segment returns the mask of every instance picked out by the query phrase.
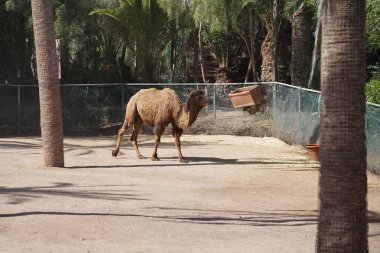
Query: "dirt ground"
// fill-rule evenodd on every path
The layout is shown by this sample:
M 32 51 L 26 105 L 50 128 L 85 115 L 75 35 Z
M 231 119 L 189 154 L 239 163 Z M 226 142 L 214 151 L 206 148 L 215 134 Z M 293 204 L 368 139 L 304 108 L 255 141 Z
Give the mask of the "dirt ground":
M 119 157 L 111 158 L 111 151 L 116 137 L 78 137 L 65 139 L 65 163 L 67 168 L 42 169 L 41 138 L 0 138 L 0 238 L 1 252 L 236 252 L 280 253 L 314 252 L 315 245 L 318 199 L 318 163 L 308 162 L 304 148 L 297 146 L 290 146 L 274 138 L 263 138 L 224 136 L 187 135 L 183 138 L 183 154 L 190 160 L 190 164 L 178 164 L 176 156 L 176 151 L 171 137 L 164 137 L 158 153 L 162 161 L 138 160 L 129 142 L 125 141 Z M 369 175 L 368 203 L 370 252 L 380 252 L 380 181 L 378 176 Z M 141 152 L 148 157 L 152 151 L 152 136 L 141 136 Z

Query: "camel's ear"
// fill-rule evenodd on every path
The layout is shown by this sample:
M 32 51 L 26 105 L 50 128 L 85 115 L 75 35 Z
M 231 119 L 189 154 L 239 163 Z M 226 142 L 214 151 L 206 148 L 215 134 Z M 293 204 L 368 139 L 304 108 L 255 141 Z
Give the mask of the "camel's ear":
M 195 95 L 196 95 L 195 92 L 197 90 L 193 90 L 193 92 L 192 90 L 188 96 L 188 100 L 190 100 L 194 99 Z
M 192 97 L 196 96 L 195 95 L 196 90 L 192 90 L 189 95 L 189 98 Z
M 196 95 L 196 91 L 198 90 L 195 90 L 191 91 L 188 97 L 187 102 L 186 104 L 188 109 L 190 109 L 190 107 L 193 103 L 194 104 L 195 97 Z
M 200 94 L 204 94 L 205 92 L 202 90 L 194 90 L 190 93 L 189 98 L 191 97 L 194 98 L 196 96 Z

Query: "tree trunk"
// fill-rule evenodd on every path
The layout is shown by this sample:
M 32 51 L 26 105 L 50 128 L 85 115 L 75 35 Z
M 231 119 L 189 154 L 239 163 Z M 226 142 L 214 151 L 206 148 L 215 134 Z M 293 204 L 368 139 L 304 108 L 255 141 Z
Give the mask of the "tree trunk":
M 247 72 L 245 78 L 245 82 L 247 82 L 251 80 L 255 83 L 258 79 L 258 76 L 256 68 L 255 49 L 255 45 L 258 32 L 258 28 L 255 28 L 255 24 L 254 23 L 255 21 L 253 16 L 252 13 L 253 10 L 250 8 L 246 9 L 244 9 L 244 16 L 248 23 L 248 30 L 247 32 L 239 33 L 240 37 L 241 37 L 245 44 L 248 55 L 250 59 L 249 65 L 247 69 Z M 252 78 L 250 79 L 250 73 L 252 73 Z
M 199 55 L 198 49 L 197 32 L 195 28 L 194 27 L 193 34 L 193 40 L 192 42 L 194 51 L 193 54 L 193 81 L 194 83 L 198 83 L 199 81 L 199 74 L 198 70 L 199 66 Z
M 249 52 L 250 56 L 250 65 L 252 73 L 252 80 L 253 82 L 257 82 L 258 80 L 258 76 L 256 68 L 255 49 L 256 38 L 258 33 L 256 29 L 256 31 L 253 31 L 253 27 L 254 26 L 250 27 L 250 48 Z
M 266 82 L 271 82 L 273 77 L 273 72 L 272 74 L 273 66 L 273 62 L 272 39 L 272 31 L 268 31 L 268 32 L 262 44 L 261 49 L 262 60 L 261 71 L 261 81 Z M 288 66 L 289 68 L 288 60 L 290 57 L 290 53 L 289 48 L 282 36 L 278 36 L 282 39 L 279 39 L 278 52 L 279 55 L 277 61 L 277 66 L 278 70 L 277 75 L 278 76 L 276 81 L 285 83 L 287 80 Z
M 249 63 L 246 74 L 244 81 L 245 83 L 249 81 L 249 74 L 251 73 L 252 67 L 252 59 L 251 57 Z
M 44 167 L 64 167 L 63 142 L 63 127 L 61 107 L 61 100 L 58 76 L 58 65 L 55 41 L 55 36 L 53 28 L 53 10 L 51 0 L 31 0 L 32 10 L 33 26 L 36 50 L 37 65 L 37 69 L 39 86 L 41 130 L 44 152 Z
M 176 82 L 176 73 L 177 55 L 177 47 L 178 31 L 176 22 L 173 19 L 171 22 L 171 46 L 170 59 L 171 77 L 171 82 L 174 83 Z
M 201 34 L 202 24 L 200 21 L 199 25 L 198 40 L 199 54 L 199 59 L 201 70 L 202 77 L 203 83 L 206 83 L 205 73 L 204 69 L 204 65 L 203 56 L 202 47 Z
M 320 189 L 320 210 L 317 239 L 317 252 L 352 253 L 359 253 L 368 252 L 367 227 L 367 205 L 366 198 L 367 192 L 365 126 L 365 112 L 366 108 L 364 91 L 366 70 L 365 53 L 365 0 L 337 0 L 328 2 L 327 9 L 323 10 L 322 28 L 322 66 L 321 70 L 322 92 L 321 152 Z
M 272 80 L 272 70 L 273 66 L 272 64 L 273 60 L 272 47 L 272 32 L 270 31 L 269 30 L 262 44 L 261 49 L 262 60 L 261 71 L 261 80 L 264 82 L 271 82 Z
M 280 0 L 274 0 L 273 3 L 273 19 L 272 40 L 272 55 L 273 53 L 272 60 L 272 81 L 278 81 L 279 77 L 278 70 L 278 66 L 279 46 L 279 35 L 280 15 L 280 8 L 281 10 L 280 4 Z
M 293 16 L 292 23 L 291 63 L 291 81 L 293 85 L 303 86 L 307 86 L 311 63 L 312 52 L 311 33 L 312 35 L 313 13 L 313 9 L 304 3 L 295 13 Z

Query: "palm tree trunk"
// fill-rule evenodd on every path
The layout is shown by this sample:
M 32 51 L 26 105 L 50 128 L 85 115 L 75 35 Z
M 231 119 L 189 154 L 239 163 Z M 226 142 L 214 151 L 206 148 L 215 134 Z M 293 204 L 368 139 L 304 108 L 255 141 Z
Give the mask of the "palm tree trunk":
M 272 32 L 270 31 L 269 30 L 261 46 L 262 63 L 261 68 L 261 80 L 264 82 L 271 82 L 272 80 L 272 73 L 273 63 L 272 65 L 273 60 L 272 47 Z
M 307 86 L 308 79 L 310 71 L 312 46 L 311 40 L 313 16 L 313 10 L 306 4 L 302 4 L 302 6 L 294 13 L 292 21 L 292 36 L 291 59 L 291 81 L 293 85 L 303 86 Z
M 198 54 L 200 65 L 202 77 L 203 83 L 207 83 L 206 82 L 204 67 L 203 55 L 202 48 L 202 41 L 201 34 L 202 28 L 202 24 L 200 21 L 199 25 L 198 36 L 198 40 L 199 54 Z
M 279 46 L 279 35 L 280 15 L 280 11 L 281 7 L 280 4 L 280 0 L 274 0 L 273 3 L 273 19 L 272 40 L 272 52 L 273 56 L 272 61 L 272 81 L 278 81 L 279 77 L 278 70 L 278 66 Z
M 352 253 L 368 252 L 367 227 L 367 206 L 366 197 L 367 193 L 365 127 L 365 111 L 366 107 L 364 91 L 366 70 L 365 53 L 365 0 L 336 0 L 327 2 L 327 6 L 322 12 L 323 16 L 322 23 L 322 67 L 321 71 L 322 91 L 321 155 L 320 190 L 320 210 L 317 239 L 317 252 Z
M 174 83 L 176 82 L 176 74 L 177 56 L 177 48 L 178 32 L 177 25 L 175 21 L 173 19 L 171 22 L 171 42 L 170 59 L 171 77 L 171 82 Z
M 36 52 L 40 103 L 40 116 L 41 130 L 44 152 L 44 167 L 64 167 L 63 142 L 63 131 L 60 90 L 58 76 L 58 65 L 55 38 L 53 27 L 53 10 L 51 0 L 31 0 L 33 24 Z
M 258 76 L 256 68 L 255 49 L 255 45 L 258 32 L 257 30 L 253 31 L 253 24 L 251 28 L 250 26 L 250 48 L 249 52 L 250 56 L 250 61 L 252 73 L 252 80 L 253 82 L 257 82 L 258 80 Z
M 274 57 L 272 49 L 272 31 L 268 31 L 268 32 L 261 46 L 261 54 L 262 58 L 261 71 L 261 81 L 266 82 L 271 82 L 273 75 L 272 70 L 273 72 L 273 57 Z M 276 81 L 285 83 L 287 79 L 287 75 L 289 67 L 288 60 L 290 57 L 290 53 L 288 45 L 283 41 L 279 40 L 278 51 L 278 56 L 276 66 L 277 64 L 277 79 Z
M 198 41 L 198 34 L 195 27 L 193 28 L 192 37 L 192 43 L 194 51 L 193 54 L 193 81 L 194 83 L 198 83 L 199 81 L 199 74 L 198 70 L 199 66 L 199 55 L 198 48 L 199 50 Z

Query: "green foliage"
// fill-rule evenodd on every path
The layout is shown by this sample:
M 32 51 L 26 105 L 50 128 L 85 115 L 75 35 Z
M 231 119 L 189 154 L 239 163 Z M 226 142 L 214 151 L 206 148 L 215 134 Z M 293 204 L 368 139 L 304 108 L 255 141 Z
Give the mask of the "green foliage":
M 192 1 L 194 13 L 194 19 L 197 24 L 202 23 L 203 28 L 202 33 L 203 39 L 208 43 L 212 45 L 222 67 L 229 67 L 239 54 L 240 55 L 245 51 L 246 55 L 251 49 L 251 41 L 253 38 L 253 34 L 258 31 L 260 24 L 259 19 L 261 14 L 268 11 L 268 1 L 260 0 L 218 0 L 214 1 L 200 0 Z
M 191 12 L 190 5 L 185 1 L 162 0 L 158 0 L 158 3 L 161 8 L 167 13 L 168 17 L 170 20 L 174 20 L 178 23 L 182 21 L 179 21 L 182 19 L 184 15 L 187 16 L 186 14 L 190 14 L 191 16 Z
M 366 88 L 365 91 L 367 98 L 368 101 L 373 103 L 380 104 L 380 79 L 371 79 L 371 81 L 370 82 L 366 84 Z
M 370 80 L 366 85 L 366 89 L 365 91 L 367 96 L 367 100 L 370 102 L 377 103 L 375 104 L 380 104 L 380 65 L 379 63 L 377 64 L 368 66 L 367 69 L 368 71 L 371 75 L 372 76 Z
M 251 14 L 259 16 L 268 14 L 269 11 L 271 11 L 271 1 L 261 0 L 217 0 L 213 1 L 201 0 L 196 0 L 192 2 L 195 5 L 194 10 L 194 18 L 197 23 L 201 22 L 209 27 L 210 32 L 215 33 L 213 32 L 227 33 L 231 32 L 232 28 L 235 32 L 241 30 L 243 26 L 244 19 L 248 16 L 242 17 L 243 11 L 248 6 L 246 5 L 250 5 Z
M 380 48 L 380 0 L 367 0 L 367 13 L 366 28 L 367 42 L 367 46 L 371 49 Z
M 121 38 L 117 36 L 115 30 L 110 22 L 102 18 L 89 16 L 90 11 L 95 7 L 101 7 L 106 8 L 115 5 L 116 1 L 111 1 L 91 0 L 87 1 L 67 0 L 55 0 L 55 28 L 57 37 L 60 41 L 60 45 L 63 82 L 85 83 L 86 82 L 116 82 L 120 79 L 119 70 L 117 59 L 121 54 L 121 49 L 123 42 Z
M 156 0 L 140 1 L 142 0 L 120 0 L 120 6 L 112 9 L 96 9 L 90 14 L 99 14 L 109 18 L 118 26 L 119 35 L 123 37 L 128 43 L 129 48 L 135 55 L 138 71 L 136 71 L 143 81 L 148 82 L 158 81 L 159 64 L 161 55 L 168 42 L 169 27 L 167 15 L 164 12 L 159 6 Z
M 31 26 L 31 19 L 30 2 L 26 0 L 9 0 L 0 2 L 0 79 L 0 83 L 7 81 L 11 83 L 16 83 L 29 81 L 33 81 L 33 75 L 30 69 L 30 64 L 24 59 L 31 59 L 31 55 L 33 48 L 33 38 Z
M 247 54 L 253 33 L 258 32 L 257 44 L 261 42 L 265 30 L 270 30 L 272 25 L 272 1 L 265 0 L 69 0 L 52 0 L 54 6 L 56 35 L 60 43 L 62 83 L 128 82 L 133 80 L 132 75 L 139 81 L 170 81 L 175 74 L 177 81 L 186 81 L 186 75 L 192 61 L 194 42 L 190 39 L 194 39 L 198 26 L 202 23 L 202 42 L 212 46 L 213 52 L 216 53 L 222 66 L 230 67 L 239 56 Z M 0 8 L 0 83 L 7 81 L 13 83 L 34 83 L 36 78 L 30 0 L 1 0 Z M 380 0 L 367 0 L 367 43 L 370 56 L 369 64 L 376 66 L 380 47 Z M 284 4 L 284 15 L 290 18 L 302 3 L 315 6 L 316 0 L 286 0 Z M 372 75 L 377 71 L 372 68 L 368 68 Z M 261 45 L 255 45 L 257 50 Z M 90 12 L 98 15 L 89 15 Z
M 283 14 L 285 18 L 290 19 L 292 18 L 294 14 L 302 5 L 306 5 L 312 7 L 316 13 L 317 8 L 317 4 L 316 0 L 285 0 L 284 5 L 284 9 Z

